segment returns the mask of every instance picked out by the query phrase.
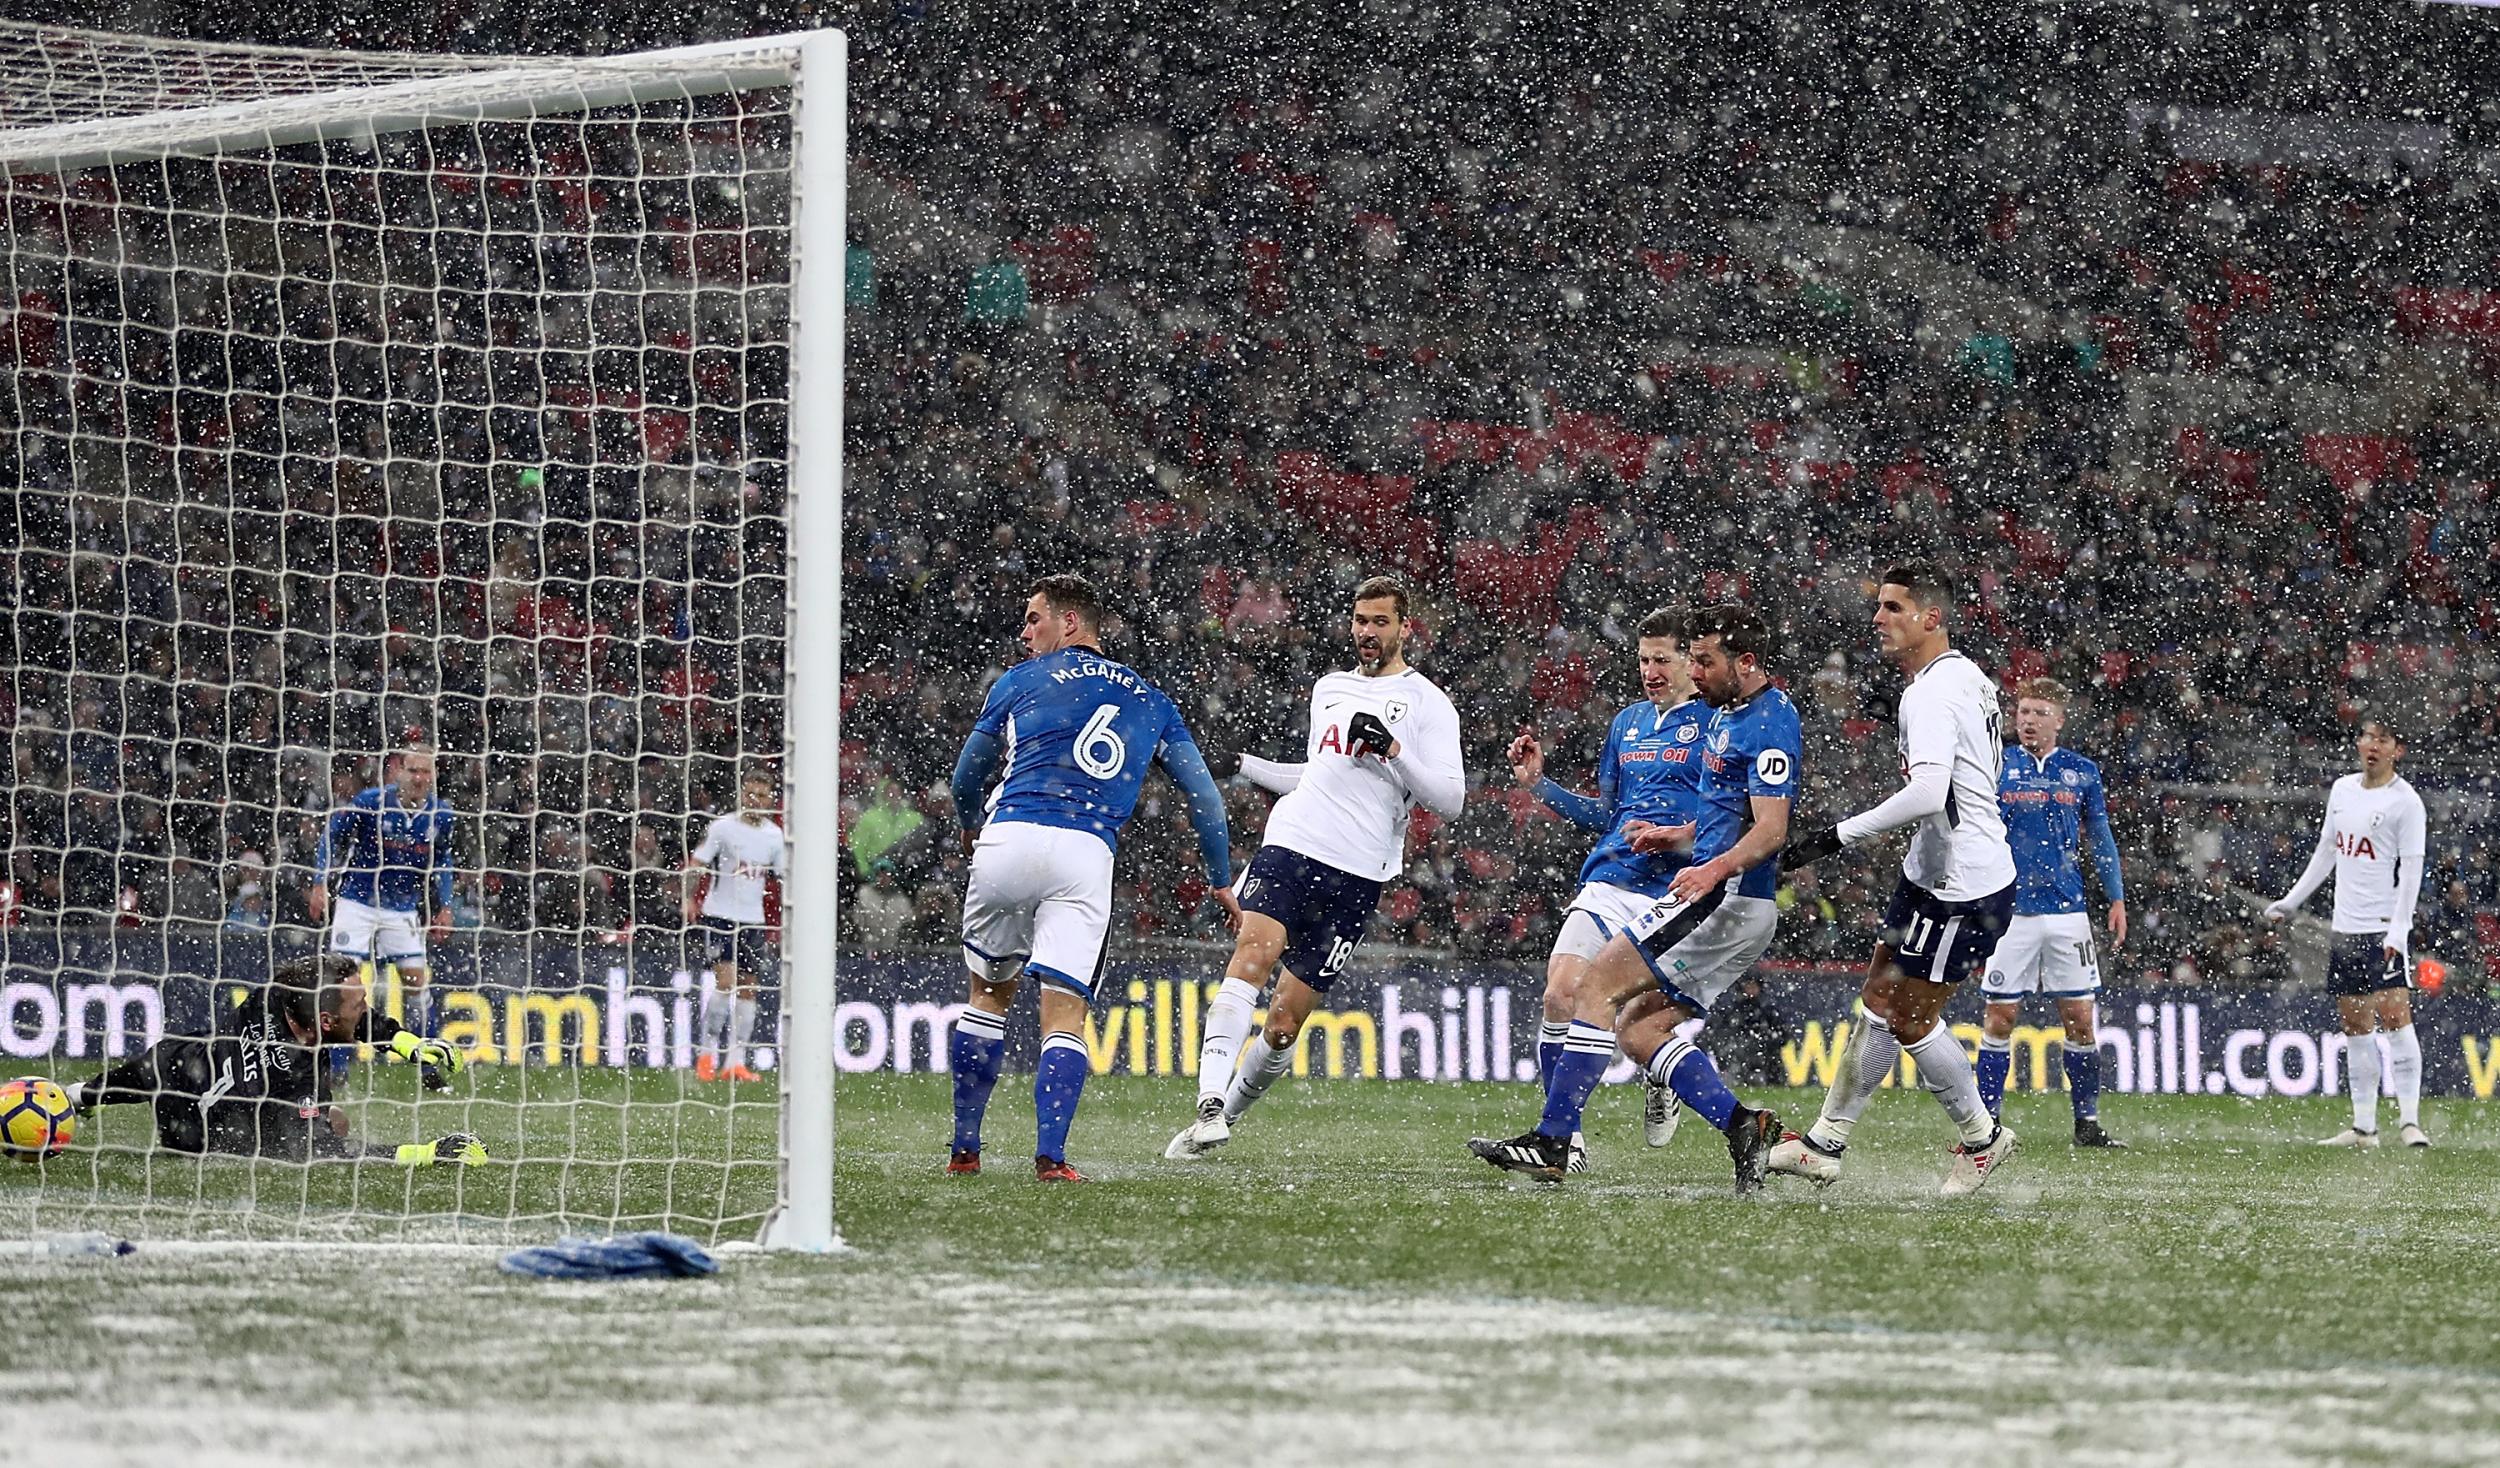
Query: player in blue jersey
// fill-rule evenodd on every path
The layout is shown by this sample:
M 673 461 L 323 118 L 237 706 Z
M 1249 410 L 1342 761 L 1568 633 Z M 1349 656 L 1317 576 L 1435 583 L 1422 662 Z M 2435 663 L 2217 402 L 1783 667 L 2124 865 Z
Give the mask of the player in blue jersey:
M 1572 823 L 1602 837 L 1582 866 L 1580 881 L 1549 956 L 1537 1053 L 1541 1083 L 1549 1085 L 1565 1044 L 1581 978 L 1606 943 L 1653 906 L 1686 863 L 1682 849 L 1645 853 L 1633 849 L 1634 837 L 1651 826 L 1691 826 L 1701 771 L 1700 745 L 1714 710 L 1695 693 L 1685 656 L 1686 614 L 1662 607 L 1644 618 L 1638 629 L 1637 654 L 1644 698 L 1615 716 L 1599 759 L 1596 797 L 1579 794 L 1544 776 L 1544 751 L 1532 733 L 1522 733 L 1508 749 L 1516 782 Z M 1682 1111 L 1673 1091 L 1644 1074 L 1644 1132 L 1650 1146 L 1664 1146 L 1672 1139 Z M 1635 999 L 1622 1021 L 1631 1024 L 1664 999 L 1648 994 Z M 1574 1133 L 1570 1170 L 1581 1171 L 1587 1162 L 1585 1140 Z
M 1509 1140 L 1471 1139 L 1470 1151 L 1497 1167 L 1559 1182 L 1569 1170 L 1569 1139 L 1580 1127 L 1581 1112 L 1618 1047 L 1649 1075 L 1670 1086 L 1686 1106 L 1725 1133 L 1740 1194 L 1760 1188 L 1766 1154 L 1781 1132 L 1770 1111 L 1743 1106 L 1705 1052 L 1676 1032 L 1687 1020 L 1700 1015 L 1765 952 L 1776 929 L 1777 853 L 1785 840 L 1802 766 L 1802 721 L 1784 692 L 1772 685 L 1763 661 L 1769 629 L 1756 612 L 1726 604 L 1701 613 L 1689 626 L 1691 677 L 1714 711 L 1704 741 L 1694 826 L 1651 825 L 1633 834 L 1635 850 L 1663 852 L 1689 842 L 1693 860 L 1672 878 L 1666 893 L 1599 951 L 1580 981 L 1574 1013 L 1535 1129 Z M 1628 1002 L 1653 991 L 1665 1001 L 1644 1013 L 1627 1010 Z
M 1175 704 L 1147 680 L 1099 651 L 1099 599 L 1085 578 L 1061 573 L 1034 583 L 1020 637 L 1031 656 L 996 680 L 956 765 L 951 788 L 971 865 L 961 927 L 971 996 L 949 1039 L 956 1119 L 949 1173 L 978 1173 L 982 1119 L 1001 1066 L 1006 1011 L 1024 975 L 1039 981 L 1043 1041 L 1035 1082 L 1037 1121 L 1036 1178 L 1045 1181 L 1085 1181 L 1065 1160 L 1065 1141 L 1090 1063 L 1081 1031 L 1109 924 L 1115 839 L 1134 809 L 1149 764 L 1159 763 L 1182 789 L 1215 897 L 1235 925 L 1240 911 L 1231 891 L 1230 842 L 1221 794 Z
M 430 745 L 416 744 L 397 752 L 395 780 L 364 791 L 328 817 L 316 861 L 316 881 L 307 894 L 308 913 L 315 923 L 330 922 L 330 950 L 375 965 L 388 963 L 400 974 L 405 1028 L 425 1037 L 434 1034 L 426 940 L 449 932 L 454 881 L 454 813 L 435 792 L 436 756 Z M 444 1090 L 448 1083 L 439 1067 L 429 1064 L 420 1071 L 427 1089 Z M 334 914 L 330 886 L 337 886 Z
M 2121 1147 L 2103 1128 L 2097 1116 L 2100 1058 L 2095 1026 L 2100 973 L 2086 906 L 2079 847 L 2087 841 L 2108 904 L 2107 923 L 2113 952 L 2125 941 L 2127 916 L 2117 848 L 2109 826 L 2100 769 L 2093 761 L 2056 745 L 2065 720 L 2068 691 L 2054 679 L 2033 678 L 2018 686 L 2015 715 L 2018 749 L 2009 753 L 1999 784 L 1999 798 L 2016 867 L 2014 914 L 1984 973 L 1985 1016 L 1976 1079 L 1991 1116 L 1999 1113 L 2011 1063 L 2010 1042 L 2024 995 L 2036 992 L 2055 999 L 2064 1029 L 2063 1065 L 2073 1110 L 2075 1146 Z

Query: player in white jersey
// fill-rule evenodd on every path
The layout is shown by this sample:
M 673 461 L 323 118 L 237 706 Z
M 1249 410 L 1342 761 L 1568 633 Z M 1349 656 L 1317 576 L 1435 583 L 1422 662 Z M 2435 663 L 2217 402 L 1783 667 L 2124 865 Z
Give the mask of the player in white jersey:
M 1861 1018 L 1852 1030 L 1820 1116 L 1807 1134 L 1784 1136 L 1769 1154 L 1768 1168 L 1827 1184 L 1837 1179 L 1850 1132 L 1874 1091 L 1905 1050 L 1960 1134 L 1941 1193 L 1956 1197 L 1976 1190 L 2015 1153 L 2018 1139 L 1989 1114 L 1963 1043 L 1938 1019 L 1956 984 L 1984 970 L 2013 913 L 2016 871 L 1997 800 L 2003 758 L 2000 693 L 1994 681 L 1951 644 L 1948 614 L 1954 593 L 1950 577 L 1935 562 L 1912 559 L 1884 571 L 1873 618 L 1880 644 L 1909 678 L 1897 709 L 1904 788 L 1871 810 L 1796 838 L 1782 854 L 1791 869 L 1902 826 L 1912 828 L 1908 847 L 1861 993 Z
M 685 919 L 701 931 L 716 983 L 706 994 L 700 1024 L 701 1046 L 696 1063 L 696 1079 L 707 1082 L 724 1076 L 734 1082 L 755 1082 L 762 1078 L 746 1064 L 756 1022 L 760 984 L 778 972 L 764 907 L 766 877 L 787 875 L 787 845 L 783 829 L 771 816 L 777 804 L 772 774 L 756 769 L 743 777 L 738 812 L 715 817 L 684 865 L 689 873 L 708 870 L 709 878 L 699 902 L 690 894 L 685 904 Z
M 1350 629 L 1359 667 L 1323 675 L 1313 687 L 1305 762 L 1279 763 L 1244 754 L 1241 773 L 1281 796 L 1270 813 L 1261 849 L 1236 883 L 1242 918 L 1226 976 L 1204 1015 L 1196 1117 L 1167 1146 L 1168 1159 L 1200 1158 L 1229 1140 L 1231 1126 L 1288 1068 L 1301 1027 L 1352 955 L 1387 881 L 1401 869 L 1411 812 L 1418 803 L 1446 818 L 1459 814 L 1466 791 L 1458 716 L 1447 695 L 1403 660 L 1408 593 L 1394 577 L 1373 576 L 1355 587 Z M 1265 1024 L 1253 1037 L 1254 1009 L 1272 974 L 1277 977 Z
M 2385 1033 L 2388 1065 L 2398 1100 L 2401 1139 L 2407 1147 L 2426 1148 L 2431 1141 L 2418 1123 L 2423 1056 L 2412 1018 L 2410 940 L 2427 848 L 2424 802 L 2394 768 L 2405 749 L 2400 733 L 2384 717 L 2364 722 L 2356 743 L 2360 772 L 2340 777 L 2331 788 L 2320 837 L 2308 866 L 2290 892 L 2264 910 L 2268 921 L 2280 921 L 2307 901 L 2332 871 L 2335 880 L 2329 982 L 2346 1038 L 2345 1068 L 2352 1105 L 2353 1124 L 2320 1145 L 2376 1148 L 2381 1059 L 2373 1031 Z

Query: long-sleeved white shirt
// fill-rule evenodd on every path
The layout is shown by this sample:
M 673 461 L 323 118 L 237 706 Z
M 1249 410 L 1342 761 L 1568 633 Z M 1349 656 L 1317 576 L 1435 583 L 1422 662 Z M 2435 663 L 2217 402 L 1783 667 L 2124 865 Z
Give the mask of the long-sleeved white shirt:
M 1411 668 L 1393 676 L 1367 676 L 1355 671 L 1330 672 L 1314 684 L 1305 761 L 1298 766 L 1245 756 L 1242 771 L 1255 782 L 1282 793 L 1270 815 L 1263 840 L 1324 864 L 1372 880 L 1387 881 L 1402 868 L 1410 813 L 1417 803 L 1447 818 L 1459 814 L 1466 790 L 1457 713 L 1443 691 Z M 1345 726 L 1363 710 L 1380 716 L 1401 748 L 1395 760 L 1351 753 Z
M 1853 845 L 1905 824 L 1913 828 L 1902 869 L 1907 880 L 1945 902 L 1965 902 L 1989 896 L 2013 884 L 2015 868 L 1997 797 L 2004 753 L 2000 737 L 2001 709 L 1997 685 L 1966 656 L 1949 650 L 1920 671 L 1903 693 L 1898 710 L 1899 748 L 1906 784 L 1879 806 L 1839 823 L 1843 844 Z
M 2332 929 L 2339 933 L 2385 935 L 2385 945 L 2409 953 L 2409 937 L 2418 901 L 2426 848 L 2426 812 L 2418 793 L 2400 776 L 2372 790 L 2356 772 L 2339 778 L 2330 789 L 2322 830 L 2307 869 L 2279 905 L 2293 909 L 2308 901 L 2332 870 L 2335 880 Z

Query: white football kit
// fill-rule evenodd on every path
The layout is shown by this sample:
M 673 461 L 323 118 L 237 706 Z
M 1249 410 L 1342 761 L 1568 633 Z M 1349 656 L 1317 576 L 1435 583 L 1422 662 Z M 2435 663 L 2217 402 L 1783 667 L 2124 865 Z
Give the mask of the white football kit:
M 1411 670 L 1379 677 L 1338 670 L 1320 677 L 1312 691 L 1305 763 L 1289 765 L 1245 755 L 1242 772 L 1280 795 L 1270 814 L 1262 841 L 1371 881 L 1388 881 L 1403 868 L 1405 841 L 1413 807 L 1419 803 L 1445 818 L 1459 814 L 1466 789 L 1457 712 L 1444 693 L 1420 673 Z M 1360 712 L 1379 716 L 1401 748 L 1396 759 L 1350 758 L 1346 726 Z
M 787 876 L 787 842 L 781 825 L 768 818 L 752 824 L 734 814 L 714 817 L 693 855 L 712 869 L 701 909 L 703 916 L 746 925 L 764 924 L 765 879 L 769 876 Z
M 2340 934 L 2384 935 L 2384 945 L 2410 953 L 2409 937 L 2418 899 L 2427 840 L 2425 808 L 2417 792 L 2400 776 L 2373 790 L 2355 773 L 2340 777 L 2331 788 L 2320 837 L 2308 866 L 2282 904 L 2295 909 L 2312 896 L 2331 870 L 2335 879 L 2332 930 Z
M 1919 672 L 1902 694 L 1898 709 L 1899 747 L 1905 779 L 1913 783 L 1943 778 L 1943 809 L 1915 816 L 1907 815 L 1909 788 L 1871 810 L 1841 823 L 1841 840 L 1851 845 L 1903 824 L 1913 828 L 1901 868 L 1906 881 L 1944 903 L 1973 902 L 2010 888 L 2017 874 L 1997 797 L 2003 757 L 2000 695 L 1996 684 L 1965 655 L 1949 650 Z

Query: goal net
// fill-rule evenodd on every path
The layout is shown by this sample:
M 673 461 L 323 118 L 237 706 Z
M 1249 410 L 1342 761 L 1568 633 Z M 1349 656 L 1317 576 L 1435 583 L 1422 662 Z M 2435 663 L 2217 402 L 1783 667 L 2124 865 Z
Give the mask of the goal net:
M 0 916 L 0 1074 L 80 1082 L 171 1037 L 218 1034 L 265 1014 L 272 971 L 325 948 L 362 958 L 373 1009 L 456 1047 L 466 1062 L 438 1091 L 394 1054 L 332 1046 L 310 1128 L 386 1147 L 473 1135 L 484 1163 L 302 1160 L 213 1116 L 253 1092 L 249 1075 L 169 1107 L 211 1117 L 205 1154 L 168 1144 L 168 1103 L 101 1105 L 47 1158 L 0 1160 L 0 1238 L 96 1228 L 142 1238 L 489 1240 L 652 1228 L 799 1248 L 831 1248 L 831 1071 L 845 55 L 834 31 L 597 59 L 366 55 L 195 44 L 0 22 L 0 473 L 10 501 L 0 718 L 11 729 Z M 707 1041 L 739 1038 L 735 994 L 713 997 L 712 936 L 683 912 L 699 881 L 682 868 L 755 771 L 792 839 L 762 919 L 718 941 L 760 992 L 742 1079 L 696 1079 Z M 451 834 L 429 848 L 411 806 L 429 752 Z M 356 887 L 354 845 L 368 826 L 380 843 L 378 887 Z

